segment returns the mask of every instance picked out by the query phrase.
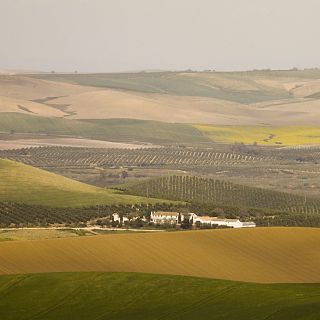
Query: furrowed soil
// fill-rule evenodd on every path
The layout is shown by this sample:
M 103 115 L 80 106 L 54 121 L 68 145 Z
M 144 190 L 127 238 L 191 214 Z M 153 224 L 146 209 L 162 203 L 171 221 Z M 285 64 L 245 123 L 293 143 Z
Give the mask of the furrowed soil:
M 304 228 L 259 228 L 255 229 L 172 232 L 149 234 L 126 234 L 30 241 L 0 242 L 0 274 L 38 273 L 53 272 L 131 272 L 182 275 L 251 282 L 268 283 L 320 283 L 320 229 Z

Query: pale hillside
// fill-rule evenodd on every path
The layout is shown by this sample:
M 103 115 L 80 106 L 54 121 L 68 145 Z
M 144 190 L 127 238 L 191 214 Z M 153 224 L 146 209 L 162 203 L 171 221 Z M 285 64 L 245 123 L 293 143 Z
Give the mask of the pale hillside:
M 147 73 L 113 74 L 48 74 L 26 75 L 0 75 L 0 96 L 3 97 L 0 103 L 0 112 L 16 112 L 27 113 L 50 117 L 67 117 L 71 119 L 99 119 L 122 118 L 152 120 L 169 122 L 210 124 L 223 125 L 320 125 L 320 71 L 316 70 L 305 71 L 265 71 L 229 73 L 211 72 L 169 72 Z

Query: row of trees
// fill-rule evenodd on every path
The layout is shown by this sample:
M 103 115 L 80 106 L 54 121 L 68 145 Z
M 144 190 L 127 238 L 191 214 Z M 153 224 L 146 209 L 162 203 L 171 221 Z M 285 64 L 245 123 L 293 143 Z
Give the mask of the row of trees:
M 261 208 L 277 210 L 285 212 L 302 213 L 309 213 L 311 214 L 320 213 L 320 200 L 287 193 L 264 189 L 235 184 L 230 182 L 194 176 L 168 176 L 149 180 L 135 184 L 135 185 L 128 187 L 127 191 L 135 195 L 141 195 L 151 197 L 200 203 L 222 204 L 223 205 L 227 204 L 231 206 Z
M 279 211 L 253 208 L 202 203 L 191 203 L 183 205 L 161 203 L 153 205 L 149 204 L 133 205 L 98 206 L 74 208 L 60 208 L 12 203 L 0 202 L 0 227 L 10 227 L 47 226 L 55 224 L 63 224 L 67 226 L 85 226 L 89 223 L 115 227 L 120 225 L 112 221 L 111 215 L 116 212 L 121 216 L 133 216 L 137 219 L 132 220 L 127 226 L 136 228 L 147 227 L 161 227 L 149 223 L 149 219 L 151 211 L 171 211 L 185 213 L 193 212 L 202 215 L 216 216 L 228 218 L 239 218 L 243 221 L 254 221 L 259 226 L 307 226 L 320 227 L 320 214 L 290 214 Z M 181 221 L 182 228 L 187 229 L 191 227 L 188 221 Z M 147 218 L 144 222 L 142 218 Z M 173 227 L 168 225 L 168 229 Z
M 203 166 L 205 167 L 224 164 L 233 165 L 240 163 L 251 163 L 263 161 L 263 159 L 252 155 L 230 152 L 223 152 L 201 149 L 192 150 L 177 148 L 162 148 L 130 150 L 122 149 L 92 149 L 64 147 L 42 147 L 40 148 L 28 148 L 16 150 L 4 151 L 0 151 L 0 157 L 4 157 L 38 167 L 68 167 L 72 166 L 81 168 L 82 167 L 98 166 L 102 167 L 117 166 L 170 166 L 174 167 L 189 166 Z

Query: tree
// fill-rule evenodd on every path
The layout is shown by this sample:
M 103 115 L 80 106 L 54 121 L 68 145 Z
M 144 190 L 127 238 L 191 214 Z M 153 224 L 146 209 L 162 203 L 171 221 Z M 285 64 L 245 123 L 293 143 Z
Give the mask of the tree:
M 184 229 L 190 229 L 192 228 L 192 224 L 191 223 L 188 215 L 185 215 L 183 221 L 181 223 L 181 228 Z
M 120 178 L 125 179 L 129 176 L 127 172 L 128 171 L 122 171 L 120 174 Z

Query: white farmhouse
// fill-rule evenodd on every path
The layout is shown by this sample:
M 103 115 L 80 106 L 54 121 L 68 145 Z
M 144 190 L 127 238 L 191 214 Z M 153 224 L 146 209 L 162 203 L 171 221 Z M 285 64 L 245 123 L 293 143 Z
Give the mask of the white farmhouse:
M 242 222 L 242 228 L 247 228 L 256 227 L 256 224 L 253 222 Z
M 183 221 L 183 215 L 177 212 L 165 212 L 160 211 L 156 212 L 151 212 L 150 221 L 156 224 L 178 224 L 182 219 Z
M 193 222 L 194 224 L 199 223 L 204 225 L 208 225 L 213 226 L 213 225 L 229 227 L 233 228 L 256 227 L 255 223 L 251 222 L 242 222 L 238 219 L 224 219 L 216 217 L 204 216 L 197 216 L 193 218 Z
M 115 222 L 121 223 L 125 223 L 126 222 L 130 220 L 128 218 L 123 216 L 122 218 L 118 213 L 113 213 L 112 216 L 112 220 Z

